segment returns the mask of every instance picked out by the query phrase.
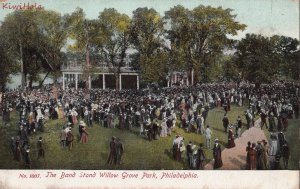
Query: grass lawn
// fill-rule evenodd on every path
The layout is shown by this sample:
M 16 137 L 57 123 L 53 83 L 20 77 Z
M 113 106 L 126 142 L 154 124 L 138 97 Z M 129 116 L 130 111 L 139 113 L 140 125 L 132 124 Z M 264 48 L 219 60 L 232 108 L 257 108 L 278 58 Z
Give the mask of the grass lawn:
M 168 170 L 177 169 L 188 169 L 187 165 L 186 154 L 182 154 L 183 159 L 180 163 L 172 159 L 171 145 L 176 133 L 178 133 L 184 137 L 186 145 L 190 140 L 195 144 L 203 143 L 205 146 L 205 140 L 203 135 L 192 133 L 188 133 L 184 130 L 176 127 L 176 131 L 171 136 L 150 142 L 143 137 L 139 136 L 138 129 L 132 131 L 106 128 L 94 124 L 94 127 L 88 128 L 89 136 L 89 142 L 86 144 L 79 143 L 79 135 L 77 126 L 74 127 L 73 132 L 76 139 L 74 142 L 74 148 L 70 151 L 61 149 L 59 143 L 59 135 L 62 125 L 65 124 L 65 120 L 50 120 L 45 123 L 45 132 L 30 136 L 31 153 L 32 165 L 32 169 L 122 169 L 135 169 L 139 170 L 148 169 L 153 169 L 157 170 L 164 169 Z M 10 126 L 4 127 L 2 122 L 0 126 L 0 141 L 2 145 L 0 147 L 1 152 L 0 157 L 1 161 L 0 166 L 1 169 L 24 169 L 24 163 L 14 161 L 13 156 L 9 150 L 9 138 L 16 135 L 17 131 L 16 122 L 16 113 L 13 113 Z M 211 126 L 213 134 L 213 140 L 217 137 L 219 140 L 223 150 L 227 143 L 227 135 L 224 131 L 222 124 L 222 120 L 224 113 L 223 108 L 209 110 L 208 117 L 206 123 Z M 109 144 L 111 136 L 117 136 L 123 141 L 125 152 L 123 158 L 123 164 L 110 166 L 106 165 L 109 152 Z M 227 113 L 230 123 L 235 123 L 238 115 L 241 115 L 244 124 L 246 122 L 243 114 L 246 107 L 242 107 L 232 106 L 231 110 Z M 43 159 L 37 160 L 36 142 L 41 135 L 43 138 L 46 157 Z M 208 163 L 212 158 L 212 150 L 204 148 Z M 293 131 L 290 135 L 294 137 L 298 140 L 298 132 Z M 297 153 L 293 158 L 296 159 L 299 157 L 299 151 L 292 147 Z M 288 130 L 291 131 L 291 125 Z M 291 163 L 290 166 L 296 166 Z M 244 125 L 243 131 L 246 126 Z

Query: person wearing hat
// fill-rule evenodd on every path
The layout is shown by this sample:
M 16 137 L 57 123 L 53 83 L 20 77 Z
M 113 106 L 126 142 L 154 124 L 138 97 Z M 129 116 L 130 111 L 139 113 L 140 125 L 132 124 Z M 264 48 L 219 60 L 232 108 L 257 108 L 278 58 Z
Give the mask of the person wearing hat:
M 67 133 L 65 129 L 65 127 L 63 127 L 60 133 L 60 142 L 61 148 L 65 149 L 64 148 L 66 147 L 66 143 Z M 72 123 L 68 123 L 68 125 L 70 124 Z
M 204 165 L 206 159 L 203 148 L 203 144 L 201 142 L 197 151 L 197 158 L 196 169 L 201 170 L 205 169 L 204 168 L 205 163 Z
M 38 153 L 37 160 L 39 160 L 39 158 L 44 158 L 45 154 L 45 152 L 43 148 L 43 146 L 42 137 L 39 137 L 39 141 L 38 139 L 37 144 Z
M 20 138 L 18 135 L 16 138 L 15 145 L 14 156 L 14 160 L 19 161 L 21 161 L 21 147 Z
M 215 142 L 213 149 L 214 166 L 214 169 L 217 169 L 223 166 L 223 164 L 221 154 L 221 148 L 219 142 L 219 141 L 216 137 Z
M 252 142 L 248 141 L 246 149 L 247 154 L 246 157 L 246 170 L 250 170 L 250 157 L 251 143 Z
M 267 141 L 263 139 L 262 141 L 262 145 L 264 149 L 264 164 L 266 165 L 266 169 L 269 169 L 268 152 L 268 144 L 267 146 L 268 142 Z
M 225 114 L 222 120 L 225 133 L 227 133 L 227 129 L 229 124 L 229 120 L 226 114 Z
M 172 116 L 169 116 L 166 122 L 167 128 L 167 135 L 170 136 L 171 135 L 172 127 L 173 123 Z
M 264 155 L 265 157 L 265 152 L 263 147 L 260 140 L 259 142 L 258 140 L 257 145 L 255 149 L 256 150 L 257 170 L 265 170 L 266 168 L 265 159 Z
M 203 134 L 204 120 L 201 114 L 198 114 L 196 120 L 197 129 L 196 131 L 197 135 L 200 131 L 200 134 Z
M 25 167 L 29 169 L 31 169 L 31 159 L 29 154 L 30 150 L 29 147 L 27 147 L 24 154 Z
M 72 119 L 72 123 L 75 124 L 77 124 L 78 120 L 77 119 L 78 114 L 75 107 L 74 107 L 71 112 Z
M 272 112 L 270 112 L 268 118 L 269 125 L 269 129 L 267 129 L 271 132 L 273 132 L 274 128 L 276 127 L 275 120 L 274 116 Z
M 193 165 L 192 167 L 193 159 L 193 153 L 192 144 L 193 146 L 192 141 L 189 141 L 188 146 L 187 144 L 186 149 L 188 164 L 189 168 L 192 169 Z
M 234 136 L 233 127 L 232 124 L 229 128 L 228 137 L 228 148 L 232 148 L 236 146 L 235 145 L 234 138 L 235 140 Z
M 260 124 L 262 130 L 264 125 L 265 125 L 268 130 L 268 126 L 266 120 L 267 119 L 267 115 L 264 110 L 261 110 L 260 115 L 261 119 L 261 123 Z
M 74 125 L 73 120 L 72 112 L 70 109 L 67 115 L 68 119 L 68 123 L 72 123 L 71 124 L 72 127 Z
M 158 140 L 160 136 L 162 133 L 162 129 L 164 128 L 160 127 L 159 128 L 159 124 L 157 119 L 154 119 L 153 123 L 151 125 L 150 123 L 150 128 L 149 130 L 152 134 L 152 139 L 157 140 Z M 164 131 L 165 133 L 163 133 L 166 137 L 166 131 L 167 132 L 166 128 L 166 124 L 163 124 L 165 130 Z
M 84 121 L 80 121 L 79 125 L 79 129 L 80 139 L 81 139 L 83 131 L 83 129 L 85 126 L 85 125 Z
M 282 147 L 282 153 L 283 161 L 284 169 L 288 169 L 288 163 L 290 156 L 290 151 L 287 141 L 286 141 Z
M 70 126 L 68 133 L 67 131 L 67 136 L 66 140 L 68 148 L 70 151 L 73 147 L 74 135 L 73 136 L 71 128 Z
M 80 141 L 83 145 L 84 144 L 88 142 L 88 134 L 87 129 L 84 125 L 82 128 L 82 131 Z
M 184 141 L 183 137 L 179 136 L 181 135 L 176 134 L 175 139 L 173 141 L 173 158 L 178 161 L 181 160 L 181 152 L 184 151 L 185 145 L 184 147 L 183 142 L 184 144 L 183 139 Z
M 275 163 L 276 157 L 279 153 L 279 145 L 277 140 L 277 136 L 273 133 L 272 132 L 270 136 L 271 140 L 271 141 L 268 154 L 269 154 L 269 169 L 273 170 L 274 168 L 275 170 Z
M 212 132 L 209 125 L 207 125 L 207 127 L 205 131 L 206 145 L 207 149 L 210 149 L 211 147 L 211 142 Z
M 167 122 L 166 124 L 167 119 L 165 118 L 163 118 L 163 121 L 161 123 L 161 128 L 160 137 L 167 137 L 168 132 L 167 131 L 168 127 L 167 129 Z
M 236 132 L 237 137 L 241 137 L 242 122 L 242 121 L 240 116 L 239 115 L 237 119 L 237 123 L 236 127 L 237 131 L 236 130 L 237 134 Z
M 256 148 L 255 150 L 256 144 L 254 143 L 252 143 L 249 153 L 250 159 L 250 170 L 256 170 L 257 166 L 257 159 Z
M 111 139 L 109 146 L 110 146 L 110 151 L 109 156 L 107 162 L 107 164 L 112 165 L 112 164 L 116 164 L 116 154 L 117 156 L 116 152 L 117 154 L 116 147 L 116 137 L 113 136 Z
M 117 138 L 116 141 L 116 163 L 118 164 L 122 164 L 122 158 L 124 151 L 124 145 L 122 143 L 120 138 Z

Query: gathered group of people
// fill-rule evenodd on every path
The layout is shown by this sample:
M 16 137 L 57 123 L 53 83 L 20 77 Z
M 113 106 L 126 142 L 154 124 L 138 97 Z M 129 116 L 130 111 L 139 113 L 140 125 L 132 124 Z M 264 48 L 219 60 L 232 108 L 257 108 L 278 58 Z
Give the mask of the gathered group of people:
M 79 141 L 84 144 L 88 142 L 89 137 L 88 127 L 92 127 L 96 123 L 106 128 L 118 128 L 124 130 L 139 130 L 140 136 L 152 141 L 164 137 L 170 137 L 177 126 L 189 133 L 192 132 L 204 136 L 207 149 L 211 149 L 212 129 L 206 121 L 210 109 L 216 107 L 223 107 L 225 112 L 223 123 L 224 130 L 228 135 L 228 148 L 235 147 L 234 139 L 241 136 L 242 122 L 239 115 L 235 123 L 230 123 L 227 114 L 230 110 L 232 103 L 241 106 L 248 104 L 248 109 L 244 112 L 248 129 L 254 126 L 255 116 L 260 116 L 262 129 L 265 125 L 270 132 L 285 132 L 288 127 L 288 119 L 294 116 L 298 119 L 299 113 L 299 85 L 292 83 L 278 83 L 262 85 L 258 88 L 251 84 L 243 82 L 239 83 L 218 83 L 202 84 L 186 87 L 175 87 L 137 90 L 103 90 L 93 89 L 89 90 L 83 89 L 72 89 L 62 90 L 58 88 L 45 87 L 40 89 L 28 89 L 9 91 L 1 94 L 1 113 L 4 124 L 9 123 L 11 111 L 15 110 L 19 111 L 18 135 L 20 146 L 28 148 L 30 134 L 45 132 L 45 121 L 52 119 L 66 119 L 66 125 L 61 130 L 59 136 L 61 148 L 72 149 L 74 140 L 73 129 L 78 123 Z M 206 156 L 198 150 L 203 148 L 203 144 L 196 150 L 190 147 L 190 142 L 187 147 L 183 143 L 183 138 L 178 135 L 173 142 L 173 158 L 180 161 L 182 152 L 186 150 L 189 168 L 201 168 Z M 108 164 L 120 162 L 114 150 L 117 139 L 113 138 L 110 147 L 111 151 L 109 155 Z M 220 146 L 217 139 L 213 148 L 218 167 L 223 165 L 218 150 Z
M 124 145 L 122 143 L 120 138 L 113 136 L 109 144 L 110 150 L 109 156 L 107 162 L 108 166 L 109 165 L 115 164 L 114 165 L 118 164 L 122 164 L 122 158 L 124 151 Z
M 270 137 L 271 137 L 271 141 L 269 145 L 266 140 L 259 141 L 252 143 L 249 141 L 246 148 L 247 156 L 247 160 L 246 169 L 251 170 L 265 170 L 270 169 L 268 170 L 288 169 L 288 161 L 290 157 L 290 151 L 288 143 L 285 138 L 284 134 L 281 132 L 277 134 L 273 133 L 272 133 Z M 283 168 L 281 165 L 281 158 L 283 163 Z

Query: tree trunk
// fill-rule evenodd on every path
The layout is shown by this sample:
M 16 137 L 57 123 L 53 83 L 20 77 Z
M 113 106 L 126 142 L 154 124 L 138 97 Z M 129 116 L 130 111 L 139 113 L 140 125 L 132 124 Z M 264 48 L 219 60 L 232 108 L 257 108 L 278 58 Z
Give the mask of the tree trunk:
M 33 79 L 31 77 L 29 80 L 29 88 L 32 89 Z
M 48 71 L 43 80 L 40 82 L 39 87 L 43 87 L 42 86 L 45 80 L 50 72 L 51 71 Z
M 24 73 L 24 86 L 22 87 L 27 87 L 27 73 Z

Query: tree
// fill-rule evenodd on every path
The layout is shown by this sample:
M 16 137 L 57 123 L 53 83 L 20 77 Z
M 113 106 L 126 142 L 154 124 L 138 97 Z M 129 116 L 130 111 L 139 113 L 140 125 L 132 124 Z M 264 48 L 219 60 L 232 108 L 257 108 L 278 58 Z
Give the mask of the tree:
M 259 85 L 264 82 L 269 82 L 274 78 L 279 66 L 277 61 L 278 57 L 274 50 L 274 43 L 271 42 L 270 38 L 259 35 L 253 34 L 246 34 L 246 37 L 239 41 L 236 47 L 236 54 L 235 52 L 236 60 L 238 65 L 241 70 L 243 78 Z
M 284 75 L 286 80 L 288 78 L 298 79 L 299 77 L 298 61 L 295 57 L 299 43 L 297 39 L 293 39 L 289 37 L 276 35 L 271 37 L 265 37 L 261 35 L 251 34 L 246 34 L 246 37 L 237 43 L 235 56 L 236 62 L 238 66 L 242 73 L 243 78 L 255 83 L 259 85 L 260 84 L 266 82 L 270 82 L 275 79 L 282 78 Z
M 300 66 L 299 62 L 300 60 L 300 50 L 296 50 L 298 51 L 293 52 L 292 57 L 293 60 L 291 64 L 290 63 L 291 70 L 290 75 L 292 79 L 299 81 L 300 79 Z
M 238 30 L 244 30 L 247 25 L 241 24 L 234 20 L 236 16 L 231 13 L 232 9 L 212 8 L 214 7 L 200 5 L 192 10 L 188 10 L 179 5 L 166 12 L 165 18 L 170 24 L 170 29 L 168 29 L 168 36 L 167 36 L 171 43 L 171 48 L 177 49 L 174 55 L 179 57 L 172 58 L 180 60 L 186 64 L 185 68 L 190 73 L 194 69 L 201 74 L 203 81 L 208 81 L 209 75 L 208 75 L 210 66 L 217 60 L 214 58 L 223 53 L 224 49 L 230 49 L 233 45 L 233 40 L 231 40 L 226 36 L 231 35 L 237 35 Z
M 90 54 L 91 50 L 97 51 L 97 49 L 95 49 L 95 43 L 99 42 L 99 32 L 97 22 L 96 20 L 90 20 L 85 18 L 85 14 L 81 8 L 77 8 L 71 15 L 66 15 L 66 21 L 67 19 L 69 24 L 70 23 L 68 35 L 71 39 L 75 40 L 75 43 L 73 45 L 69 45 L 69 50 L 70 50 L 77 53 L 84 53 L 85 55 L 85 60 L 86 64 L 83 67 L 83 77 L 85 82 L 94 68 L 91 64 L 90 59 Z M 88 86 L 86 82 L 86 87 Z
M 178 5 L 165 12 L 165 18 L 167 25 L 165 26 L 170 28 L 166 32 L 166 38 L 170 41 L 170 45 L 168 49 L 169 50 L 170 60 L 171 61 L 169 69 L 170 72 L 174 71 L 183 70 L 189 70 L 191 63 L 190 54 L 188 53 L 189 49 L 189 45 L 193 39 L 191 35 L 191 18 L 190 11 L 182 6 Z
M 277 60 L 278 64 L 279 67 L 277 71 L 277 75 L 280 75 L 285 77 L 288 79 L 295 79 L 295 80 L 299 79 L 299 74 L 296 73 L 298 72 L 299 73 L 298 61 L 296 60 L 295 55 L 299 45 L 299 41 L 296 39 L 290 37 L 274 35 L 270 39 L 271 41 L 274 45 L 274 50 L 278 58 Z
M 39 75 L 42 72 L 47 72 L 46 76 L 50 73 L 56 73 L 60 70 L 61 58 L 60 60 L 62 46 L 65 44 L 66 37 L 64 28 L 66 24 L 60 14 L 53 11 L 39 10 L 27 10 L 25 11 L 16 11 L 7 15 L 1 26 L 0 31 L 1 38 L 3 39 L 3 44 L 9 47 L 7 50 L 11 58 L 15 63 L 19 63 L 26 83 L 27 75 L 29 80 L 29 85 L 31 88 L 33 80 L 34 81 L 40 80 Z
M 9 79 L 9 75 L 15 72 L 16 72 L 16 68 L 15 64 L 11 64 L 11 59 L 10 61 L 9 55 L 7 55 L 6 47 L 2 45 L 0 45 L 0 68 L 1 66 L 0 73 L 1 77 L 0 78 L 0 91 L 5 91 L 6 83 L 10 81 Z
M 118 12 L 114 8 L 110 9 L 104 9 L 104 11 L 100 13 L 99 18 L 99 28 L 100 30 L 99 34 L 102 40 L 98 42 L 97 47 L 99 48 L 100 52 L 103 56 L 104 61 L 107 63 L 110 69 L 114 74 L 116 79 L 116 89 L 119 89 L 119 75 L 121 71 L 121 67 L 125 65 L 126 52 L 129 46 L 130 22 L 130 18 L 126 14 L 122 14 Z
M 159 82 L 167 79 L 165 77 L 167 74 L 165 69 L 159 69 L 166 66 L 167 62 L 161 62 L 163 61 L 158 59 L 165 55 L 165 53 L 163 49 L 165 44 L 163 36 L 164 32 L 164 23 L 159 13 L 152 8 L 151 9 L 145 8 L 139 8 L 133 11 L 133 16 L 131 21 L 130 36 L 130 41 L 133 46 L 133 49 L 136 50 L 133 57 L 135 61 L 135 68 L 141 70 L 141 74 L 144 81 L 149 82 Z M 154 73 L 156 69 L 159 71 L 163 71 L 163 73 L 157 73 L 156 71 L 157 75 L 149 74 L 150 73 Z M 150 65 L 156 65 L 154 67 Z M 160 76 L 158 80 L 158 76 Z

